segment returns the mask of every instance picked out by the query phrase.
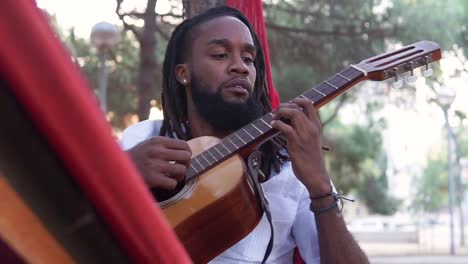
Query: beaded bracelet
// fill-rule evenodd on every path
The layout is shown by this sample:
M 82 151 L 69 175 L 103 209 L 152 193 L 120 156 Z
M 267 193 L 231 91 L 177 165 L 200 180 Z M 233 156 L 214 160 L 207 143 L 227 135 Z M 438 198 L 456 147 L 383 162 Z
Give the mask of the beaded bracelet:
M 311 197 L 310 196 L 311 200 L 316 200 L 328 197 L 328 196 L 332 196 L 333 194 L 333 187 L 334 186 L 330 185 L 330 191 L 322 195 L 318 196 Z
M 346 201 L 354 202 L 354 200 L 346 197 L 342 196 L 342 191 L 341 191 L 337 193 L 332 191 L 332 190 L 324 195 L 323 195 L 316 197 L 311 197 L 312 201 L 313 200 L 321 199 L 330 196 L 334 197 L 333 198 L 333 202 L 329 205 L 325 207 L 321 208 L 314 208 L 312 204 L 311 202 L 309 209 L 316 214 L 323 213 L 329 211 L 334 208 L 338 208 L 339 212 L 342 212 L 343 208 L 343 200 L 348 200 Z
M 333 203 L 328 206 L 321 208 L 314 208 L 311 202 L 310 206 L 311 207 L 309 207 L 312 212 L 316 214 L 321 213 L 327 212 L 328 211 L 336 207 L 338 207 L 338 202 L 336 199 Z

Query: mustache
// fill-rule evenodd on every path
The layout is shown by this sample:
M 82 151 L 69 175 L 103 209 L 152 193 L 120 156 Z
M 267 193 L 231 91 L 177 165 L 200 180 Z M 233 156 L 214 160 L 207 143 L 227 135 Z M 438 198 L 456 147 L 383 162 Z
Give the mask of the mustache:
M 240 86 L 247 90 L 250 93 L 252 93 L 252 85 L 249 80 L 245 78 L 235 77 L 224 82 L 219 86 L 219 90 L 223 88 L 231 87 L 236 86 Z

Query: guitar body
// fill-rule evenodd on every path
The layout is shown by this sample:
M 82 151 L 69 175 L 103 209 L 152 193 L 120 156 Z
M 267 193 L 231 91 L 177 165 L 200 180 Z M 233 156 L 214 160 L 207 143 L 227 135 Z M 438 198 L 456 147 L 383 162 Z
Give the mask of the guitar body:
M 195 263 L 205 263 L 211 260 L 250 233 L 260 221 L 262 215 L 262 211 L 253 187 L 246 174 L 246 166 L 241 156 L 234 155 L 198 177 L 187 182 L 185 187 L 176 195 L 170 199 L 160 203 L 164 213 L 191 257 Z M 214 137 L 202 137 L 193 139 L 188 142 L 194 157 L 220 141 Z

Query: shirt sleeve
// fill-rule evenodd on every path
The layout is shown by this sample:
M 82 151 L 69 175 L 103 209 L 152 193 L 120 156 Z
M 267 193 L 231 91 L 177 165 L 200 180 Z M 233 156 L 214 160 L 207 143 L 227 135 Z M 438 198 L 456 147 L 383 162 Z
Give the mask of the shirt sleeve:
M 159 131 L 161 126 L 161 120 L 146 120 L 135 124 L 127 128 L 123 131 L 119 141 L 122 149 L 125 150 L 132 148 L 139 143 L 154 136 L 159 135 Z
M 307 264 L 320 264 L 320 257 L 318 237 L 317 229 L 314 214 L 309 210 L 310 203 L 310 199 L 307 190 L 304 190 L 301 196 L 295 221 L 292 228 L 292 233 L 294 237 L 296 244 L 303 259 Z

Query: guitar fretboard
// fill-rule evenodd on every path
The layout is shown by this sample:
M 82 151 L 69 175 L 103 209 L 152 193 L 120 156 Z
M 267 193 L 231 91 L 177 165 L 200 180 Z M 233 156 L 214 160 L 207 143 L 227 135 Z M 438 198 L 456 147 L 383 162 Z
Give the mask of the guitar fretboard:
M 248 147 L 256 143 L 260 143 L 265 140 L 265 135 L 269 135 L 270 139 L 279 133 L 270 124 L 273 120 L 273 112 L 266 114 L 240 129 L 223 138 L 220 142 L 191 159 L 191 164 L 186 176 L 187 181 L 199 175 L 235 154 Z M 316 107 L 325 104 L 323 103 L 347 90 L 353 84 L 359 82 L 364 73 L 354 68 L 350 67 L 336 74 L 332 77 L 318 85 L 310 89 L 299 96 L 311 100 Z

